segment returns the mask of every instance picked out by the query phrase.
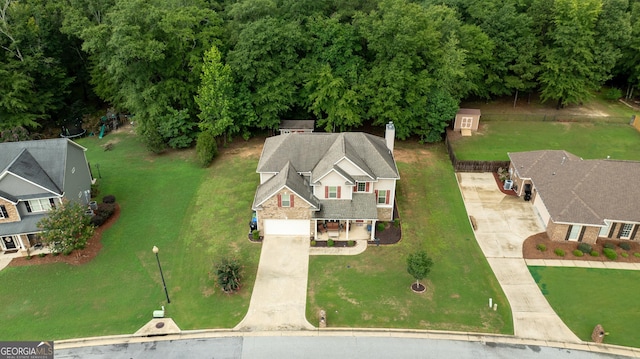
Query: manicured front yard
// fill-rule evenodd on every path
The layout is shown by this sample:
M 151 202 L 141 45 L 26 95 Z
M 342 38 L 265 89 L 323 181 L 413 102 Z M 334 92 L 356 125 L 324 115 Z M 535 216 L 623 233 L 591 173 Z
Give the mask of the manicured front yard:
M 317 326 L 319 309 L 327 311 L 327 325 L 338 327 L 383 327 L 432 329 L 503 333 L 513 333 L 513 328 L 510 308 L 500 287 L 474 238 L 453 172 L 442 144 L 426 147 L 410 142 L 396 143 L 396 157 L 401 177 L 398 187 L 398 203 L 402 223 L 403 237 L 400 243 L 391 246 L 369 247 L 365 253 L 357 256 L 314 256 L 310 257 L 307 319 Z M 413 279 L 406 271 L 406 255 L 423 248 L 435 261 L 427 282 L 427 293 L 415 294 L 409 289 Z M 498 312 L 488 310 L 488 297 L 498 302 Z
M 628 125 L 611 123 L 555 122 L 503 121 L 481 121 L 481 130 L 470 137 L 462 137 L 451 143 L 459 160 L 479 160 L 486 161 L 497 160 L 501 161 L 508 160 L 507 152 L 515 152 L 548 149 L 563 149 L 586 159 L 605 158 L 610 155 L 612 159 L 635 160 L 640 160 L 640 132 Z
M 604 339 L 604 343 L 636 347 L 640 347 L 640 317 L 638 293 L 640 293 L 640 271 L 584 268 L 550 267 L 528 267 L 531 273 L 543 293 L 555 311 L 570 329 L 582 340 L 591 341 L 591 333 L 596 324 L 601 324 L 608 334 Z
M 94 175 L 98 177 L 97 164 L 100 169 L 101 195 L 114 194 L 121 207 L 121 217 L 102 237 L 102 252 L 90 263 L 77 267 L 62 264 L 9 268 L 0 271 L 0 300 L 7 304 L 0 307 L 3 340 L 35 340 L 133 333 L 151 319 L 152 311 L 166 304 L 167 312 L 182 329 L 232 327 L 240 321 L 246 312 L 259 258 L 260 246 L 247 242 L 246 234 L 253 192 L 258 181 L 255 171 L 257 156 L 234 156 L 217 161 L 209 169 L 202 169 L 193 164 L 191 151 L 175 152 L 159 156 L 150 155 L 133 135 L 111 133 L 102 140 L 92 137 L 78 141 L 85 147 Z M 245 266 L 245 286 L 241 295 L 234 296 L 222 295 L 210 274 L 213 262 L 225 253 L 240 258 Z M 151 250 L 154 245 L 158 246 L 172 304 L 167 305 L 154 255 Z M 104 151 L 100 146 L 108 141 L 116 142 L 112 151 Z
M 4 340 L 37 340 L 133 333 L 151 319 L 151 313 L 162 305 L 182 329 L 231 328 L 243 318 L 247 310 L 259 259 L 260 245 L 247 241 L 250 207 L 258 180 L 255 170 L 259 154 L 260 138 L 228 150 L 206 170 L 193 164 L 191 151 L 177 151 L 158 156 L 149 154 L 132 134 L 110 134 L 101 141 L 94 137 L 79 140 L 88 150 L 87 154 L 95 176 L 100 176 L 101 195 L 114 194 L 121 207 L 121 218 L 102 236 L 103 249 L 93 261 L 80 267 L 63 264 L 10 267 L 0 271 L 0 298 L 5 305 L 0 308 Z M 353 257 L 311 257 L 308 318 L 314 324 L 318 308 L 327 309 L 329 326 L 417 328 L 512 333 L 512 323 L 509 305 L 473 237 L 451 167 L 441 145 L 426 148 L 411 142 L 397 143 L 401 180 L 398 187 L 398 200 L 403 223 L 404 238 L 399 244 L 386 247 L 370 247 L 364 254 Z M 217 288 L 212 273 L 213 262 L 225 255 L 239 258 L 245 269 L 244 287 L 239 295 L 225 295 Z M 408 289 L 413 280 L 406 272 L 405 255 L 422 248 L 436 261 L 424 294 L 415 294 Z M 151 250 L 154 245 L 158 246 L 171 301 L 166 303 L 155 258 Z M 497 313 L 487 308 L 488 297 L 493 297 L 499 306 Z M 105 152 L 100 146 L 109 140 L 115 143 L 113 150 Z

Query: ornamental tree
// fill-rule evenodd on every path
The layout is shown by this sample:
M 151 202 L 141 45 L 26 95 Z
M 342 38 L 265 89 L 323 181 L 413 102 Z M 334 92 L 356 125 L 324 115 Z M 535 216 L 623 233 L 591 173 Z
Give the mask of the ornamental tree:
M 409 274 L 413 276 L 416 281 L 416 285 L 418 289 L 422 286 L 418 281 L 425 279 L 430 272 L 433 262 L 431 258 L 426 255 L 428 254 L 424 251 L 420 251 L 410 255 L 407 259 L 407 270 Z
M 65 202 L 62 204 L 52 208 L 46 217 L 41 220 L 38 225 L 43 231 L 41 235 L 43 242 L 49 246 L 53 253 L 62 253 L 66 255 L 70 254 L 75 249 L 84 249 L 88 240 L 94 235 L 94 228 L 90 222 L 91 217 L 85 214 L 85 207 L 75 202 Z
M 222 289 L 225 293 L 232 293 L 237 291 L 240 289 L 241 273 L 242 268 L 238 261 L 234 259 L 225 258 L 215 265 L 216 276 L 218 285 L 220 285 Z

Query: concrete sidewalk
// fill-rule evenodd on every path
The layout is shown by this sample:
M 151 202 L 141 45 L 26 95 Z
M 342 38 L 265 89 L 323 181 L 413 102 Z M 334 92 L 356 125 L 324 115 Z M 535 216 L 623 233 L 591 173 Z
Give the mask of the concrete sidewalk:
M 598 261 L 566 260 L 532 259 L 525 259 L 527 266 L 545 266 L 568 267 L 594 268 L 601 269 L 633 270 L 640 270 L 640 263 L 624 263 L 616 262 Z
M 502 194 L 496 187 L 495 180 L 492 173 L 458 173 L 457 178 L 468 215 L 474 217 L 476 225 L 475 237 L 510 303 L 513 315 L 515 336 L 522 338 L 573 343 L 581 343 L 580 339 L 563 323 L 548 303 L 528 271 L 527 264 L 522 256 L 522 243 L 528 236 L 545 231 L 530 203 L 526 202 L 519 198 Z

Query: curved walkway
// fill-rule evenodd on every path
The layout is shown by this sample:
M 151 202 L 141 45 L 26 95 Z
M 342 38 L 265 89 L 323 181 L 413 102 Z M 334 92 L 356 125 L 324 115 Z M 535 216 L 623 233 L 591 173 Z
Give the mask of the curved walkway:
M 522 243 L 528 236 L 545 231 L 531 204 L 517 197 L 506 196 L 497 189 L 495 179 L 491 173 L 456 173 L 458 182 L 468 215 L 473 218 L 476 225 L 475 234 L 476 239 L 498 280 L 511 306 L 514 323 L 514 333 L 516 337 L 532 339 L 578 343 L 582 342 L 560 319 L 548 303 L 531 276 L 526 263 L 522 256 Z

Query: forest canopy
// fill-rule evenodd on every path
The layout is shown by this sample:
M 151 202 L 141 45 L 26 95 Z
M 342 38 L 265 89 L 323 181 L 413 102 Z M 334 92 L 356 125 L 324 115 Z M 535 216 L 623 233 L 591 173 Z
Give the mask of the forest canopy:
M 522 93 L 539 93 L 541 99 L 560 107 L 584 102 L 605 84 L 628 88 L 640 85 L 640 28 L 630 22 L 640 15 L 640 0 L 226 0 L 70 0 L 53 2 L 42 0 L 0 0 L 0 131 L 23 127 L 32 131 L 56 124 L 93 106 L 111 106 L 136 115 L 137 129 L 151 151 L 192 146 L 202 130 L 221 139 L 239 135 L 249 137 L 254 130 L 276 129 L 281 119 L 315 119 L 318 127 L 327 131 L 345 131 L 368 123 L 377 127 L 393 120 L 399 139 L 415 136 L 426 142 L 438 141 L 462 100 L 470 97 L 488 99 Z

